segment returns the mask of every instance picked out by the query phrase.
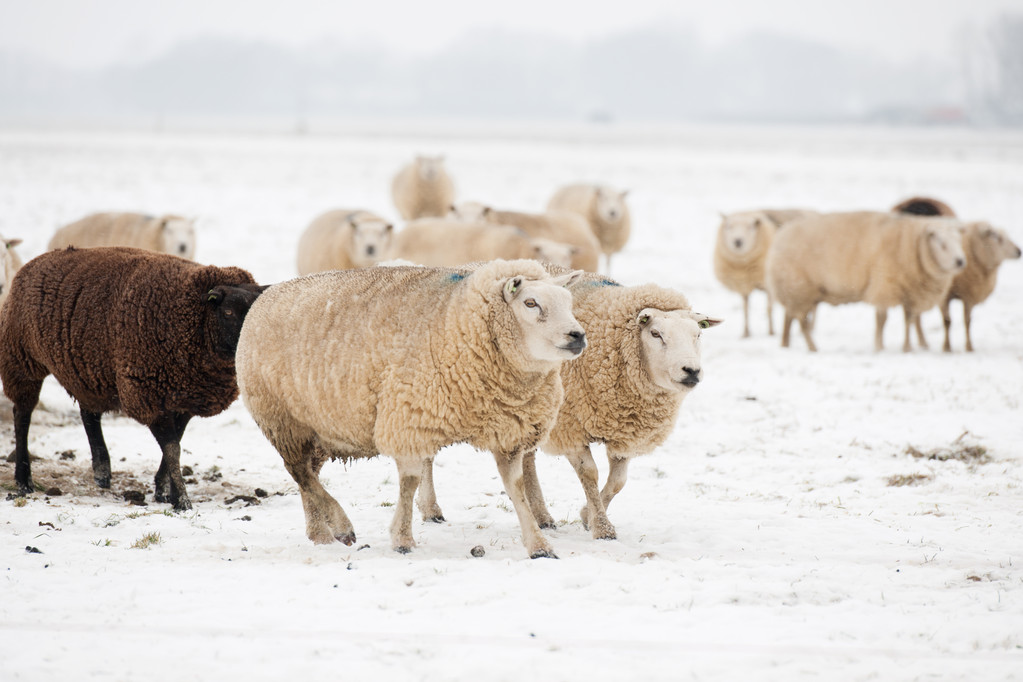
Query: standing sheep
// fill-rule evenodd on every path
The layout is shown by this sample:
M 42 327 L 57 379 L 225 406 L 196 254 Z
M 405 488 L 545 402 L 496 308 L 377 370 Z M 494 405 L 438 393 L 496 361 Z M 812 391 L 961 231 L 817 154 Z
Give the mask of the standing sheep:
M 588 274 L 568 286 L 573 298 L 573 313 L 586 330 L 588 347 L 582 357 L 562 365 L 561 374 L 566 396 L 549 437 L 539 447 L 549 454 L 566 456 L 579 477 L 587 502 L 581 513 L 584 524 L 597 539 L 614 539 L 617 533 L 605 514 L 608 504 L 626 483 L 628 462 L 633 457 L 654 451 L 672 433 L 682 401 L 701 379 L 700 331 L 722 322 L 692 311 L 684 294 L 653 285 L 624 287 L 599 275 Z M 539 526 L 553 529 L 555 523 L 547 509 L 536 475 L 533 450 L 524 461 L 526 495 Z M 436 502 L 430 457 L 426 464 L 418 504 L 425 520 L 443 520 L 442 512 Z M 603 490 L 598 491 L 598 472 L 590 451 L 590 443 L 605 443 L 610 470 Z
M 417 156 L 413 162 L 405 166 L 397 173 L 392 182 L 392 195 L 394 203 L 403 219 L 407 221 L 425 217 L 440 217 L 446 215 L 454 201 L 454 185 L 444 166 L 444 157 Z
M 173 215 L 165 215 L 158 217 L 135 213 L 96 213 L 60 228 L 50 240 L 47 250 L 53 251 L 71 246 L 80 247 L 120 246 L 133 247 L 193 259 L 195 252 L 195 219 L 187 219 Z
M 393 225 L 382 218 L 368 211 L 339 209 L 326 212 L 313 220 L 300 238 L 297 259 L 297 268 L 300 276 L 326 270 L 368 267 L 387 257 L 393 234 Z
M 192 508 L 179 467 L 181 437 L 192 416 L 212 416 L 226 409 L 238 395 L 234 369 L 234 352 L 245 314 L 261 290 L 247 271 L 233 267 L 202 266 L 177 257 L 130 248 L 104 247 L 50 251 L 28 262 L 15 277 L 10 302 L 0 313 L 0 374 L 4 392 L 14 405 L 16 480 L 21 494 L 33 492 L 27 443 L 30 420 L 45 377 L 51 373 L 78 403 L 90 446 L 95 480 L 101 488 L 110 488 L 110 462 L 100 423 L 102 413 L 117 409 L 150 428 L 163 453 L 156 479 L 156 501 L 171 501 L 177 511 Z
M 610 271 L 610 257 L 623 249 L 630 235 L 631 229 L 631 218 L 628 206 L 625 202 L 627 191 L 618 191 L 606 186 L 582 184 L 576 184 L 563 187 L 556 191 L 548 203 L 548 211 L 567 211 L 578 214 L 586 220 L 591 230 L 596 237 L 606 258 L 606 268 Z
M 518 228 L 531 237 L 544 238 L 574 246 L 578 250 L 573 254 L 571 267 L 596 273 L 599 266 L 600 245 L 588 226 L 585 219 L 578 215 L 567 211 L 552 211 L 539 214 L 497 210 L 485 205 L 474 203 L 469 203 L 463 206 L 454 206 L 450 209 L 452 217 L 470 220 L 480 220 L 495 225 L 508 225 Z
M 883 349 L 883 331 L 888 308 L 900 305 L 904 308 L 906 330 L 903 351 L 911 351 L 910 330 L 915 316 L 939 303 L 949 288 L 953 278 L 965 265 L 960 222 L 947 218 L 927 218 L 886 213 L 855 212 L 829 214 L 805 218 L 786 225 L 776 235 L 766 260 L 766 281 L 768 290 L 786 309 L 781 346 L 789 347 L 791 322 L 798 319 L 809 350 L 816 351 L 809 317 L 820 301 L 834 305 L 863 301 L 876 307 L 875 350 Z
M 943 351 L 951 352 L 949 331 L 951 323 L 949 306 L 953 299 L 961 299 L 963 308 L 966 342 L 966 349 L 969 353 L 974 350 L 970 333 L 972 308 L 988 298 L 993 291 L 997 280 L 998 268 L 1005 259 L 1019 259 L 1021 255 L 1020 247 L 1013 243 L 1005 232 L 981 221 L 967 224 L 963 238 L 963 245 L 966 256 L 966 267 L 953 279 L 951 287 L 940 304 L 944 326 Z
M 529 237 L 519 229 L 509 226 L 496 226 L 478 222 L 470 223 L 448 218 L 423 218 L 411 222 L 395 236 L 390 256 L 426 266 L 456 266 L 474 262 L 498 259 L 532 259 L 570 266 L 576 247 L 546 239 Z
M 327 458 L 353 459 L 385 453 L 395 459 L 399 475 L 399 497 L 390 531 L 392 548 L 404 554 L 414 546 L 411 524 L 413 498 L 423 470 L 423 460 L 447 445 L 461 442 L 492 453 L 521 525 L 524 544 L 530 557 L 554 557 L 554 552 L 538 528 L 524 495 L 521 459 L 548 434 L 563 398 L 559 371 L 562 361 L 577 356 L 585 346 L 585 334 L 571 313 L 571 295 L 563 286 L 571 283 L 579 273 L 553 278 L 536 261 L 497 261 L 469 270 L 399 266 L 323 273 L 275 285 L 254 304 L 239 340 L 237 360 L 239 386 L 246 406 L 300 488 L 308 536 L 314 543 L 355 542 L 354 528 L 342 508 L 319 482 L 319 471 Z
M 774 221 L 761 211 L 753 211 L 723 215 L 719 226 L 713 258 L 714 272 L 719 281 L 727 288 L 743 297 L 744 338 L 750 337 L 749 316 L 749 296 L 755 290 L 766 290 L 764 279 L 764 264 L 777 227 Z M 767 313 L 769 334 L 773 335 L 773 302 L 769 291 L 767 297 Z
M 15 247 L 23 241 L 18 238 L 6 239 L 0 236 L 0 241 L 3 245 L 3 252 L 0 256 L 0 290 L 0 310 L 2 310 L 3 305 L 8 296 L 14 276 L 23 265 L 21 258 L 15 250 Z

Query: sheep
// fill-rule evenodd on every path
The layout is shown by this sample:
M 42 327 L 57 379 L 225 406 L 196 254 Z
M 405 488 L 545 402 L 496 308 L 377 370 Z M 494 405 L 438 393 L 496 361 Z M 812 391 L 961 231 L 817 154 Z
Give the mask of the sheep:
M 299 276 L 327 270 L 369 267 L 380 261 L 389 252 L 393 234 L 393 225 L 376 214 L 363 210 L 338 209 L 325 212 L 313 220 L 301 236 L 298 247 L 297 268 Z
M 575 213 L 583 217 L 598 240 L 601 250 L 605 256 L 606 268 L 610 272 L 610 259 L 612 255 L 622 250 L 628 240 L 631 230 L 631 219 L 630 212 L 625 200 L 628 191 L 618 191 L 606 186 L 582 184 L 573 184 L 558 189 L 549 201 L 547 207 L 548 212 L 561 210 Z
M 15 248 L 23 241 L 19 238 L 6 239 L 0 236 L 0 241 L 3 245 L 3 252 L 0 256 L 0 290 L 0 310 L 8 296 L 13 279 L 15 275 L 22 266 L 23 263 Z
M 901 305 L 905 312 L 906 329 L 903 351 L 910 352 L 910 329 L 915 316 L 940 302 L 955 276 L 966 265 L 961 240 L 962 224 L 951 218 L 928 218 L 887 213 L 851 212 L 808 217 L 788 224 L 777 233 L 766 260 L 766 281 L 769 293 L 786 308 L 781 345 L 788 348 L 792 321 L 798 319 L 809 350 L 815 351 L 810 316 L 820 301 L 835 305 L 863 301 L 876 307 L 875 350 L 883 350 L 883 329 L 889 307 Z
M 79 247 L 119 246 L 134 247 L 179 256 L 190 260 L 194 258 L 196 245 L 195 230 L 195 220 L 169 214 L 157 217 L 136 213 L 108 213 L 93 214 L 58 229 L 49 242 L 47 250 L 52 251 L 72 246 Z
M 531 237 L 538 238 L 545 238 L 575 246 L 578 250 L 573 254 L 571 267 L 592 272 L 598 271 L 600 246 L 584 218 L 576 214 L 565 211 L 551 211 L 540 214 L 498 210 L 478 203 L 468 203 L 463 206 L 453 206 L 450 210 L 450 216 L 465 220 L 479 220 L 496 225 L 509 225 L 518 228 Z
M 454 186 L 451 178 L 444 167 L 444 157 L 417 156 L 413 162 L 403 167 L 395 176 L 392 182 L 392 195 L 394 203 L 402 218 L 407 221 L 424 217 L 440 217 L 445 215 L 454 201 Z
M 396 235 L 390 252 L 392 257 L 427 266 L 456 266 L 479 261 L 486 261 L 500 258 L 509 260 L 528 258 L 569 266 L 577 247 L 542 238 L 531 238 L 517 228 L 509 226 L 495 226 L 480 222 L 470 223 L 448 218 L 424 218 L 409 222 L 404 229 Z
M 891 210 L 892 212 L 912 215 L 925 216 L 935 216 L 956 217 L 956 215 L 949 205 L 937 199 L 926 197 L 912 197 L 895 205 Z
M 972 309 L 990 296 L 996 284 L 998 268 L 1005 259 L 1020 259 L 1021 248 L 1012 242 L 1004 230 L 996 228 L 985 222 L 973 222 L 966 225 L 963 237 L 963 247 L 966 254 L 966 266 L 953 280 L 950 288 L 940 304 L 944 327 L 943 351 L 951 352 L 949 331 L 951 323 L 949 307 L 952 299 L 962 300 L 966 341 L 966 350 L 971 353 L 974 349 L 970 333 Z
M 582 357 L 562 365 L 561 374 L 565 397 L 553 428 L 539 448 L 549 454 L 566 456 L 578 475 L 587 501 L 581 512 L 583 523 L 596 539 L 614 539 L 617 532 L 606 516 L 607 505 L 625 484 L 629 459 L 656 450 L 672 432 L 683 400 L 702 378 L 699 338 L 702 330 L 722 322 L 692 311 L 684 294 L 651 284 L 627 287 L 600 275 L 586 274 L 568 286 L 573 298 L 573 313 L 586 330 L 588 347 Z M 554 528 L 554 522 L 548 510 L 535 472 L 535 449 L 527 454 L 523 464 L 527 500 L 541 528 Z M 432 472 L 432 457 L 425 462 L 417 505 L 425 520 L 442 521 L 444 516 L 436 501 Z M 608 479 L 602 491 L 597 491 L 598 473 L 590 451 L 590 443 L 605 443 L 609 464 Z M 562 267 L 546 266 L 551 273 L 564 273 Z
M 9 303 L 0 314 L 0 374 L 4 392 L 12 402 L 15 428 L 15 479 L 21 494 L 33 492 L 27 443 L 30 421 L 44 378 L 51 373 L 78 403 L 91 450 L 94 479 L 100 488 L 110 488 L 110 462 L 100 423 L 102 413 L 118 409 L 149 428 L 162 450 L 162 460 L 155 479 L 157 502 L 170 501 L 178 511 L 192 508 L 179 467 L 180 439 L 192 416 L 212 416 L 226 409 L 238 395 L 234 369 L 234 350 L 246 312 L 261 290 L 247 271 L 234 267 L 205 266 L 174 256 L 125 247 L 71 248 L 48 252 L 28 262 L 14 279 Z
M 238 379 L 243 401 L 299 486 L 305 513 L 307 535 L 314 543 L 355 542 L 354 528 L 340 505 L 317 480 L 326 458 L 351 459 L 386 454 L 395 459 L 399 476 L 399 496 L 390 530 L 392 549 L 407 554 L 415 544 L 411 529 L 412 501 L 422 473 L 424 459 L 448 444 L 463 443 L 492 452 L 507 492 L 517 512 L 527 553 L 533 558 L 557 556 L 538 527 L 525 498 L 522 480 L 522 458 L 548 434 L 563 398 L 559 369 L 563 360 L 576 357 L 585 347 L 585 333 L 571 313 L 571 295 L 564 287 L 580 275 L 576 272 L 553 278 L 534 260 L 496 260 L 471 270 L 398 266 L 321 273 L 275 285 L 253 305 L 239 340 L 237 359 Z

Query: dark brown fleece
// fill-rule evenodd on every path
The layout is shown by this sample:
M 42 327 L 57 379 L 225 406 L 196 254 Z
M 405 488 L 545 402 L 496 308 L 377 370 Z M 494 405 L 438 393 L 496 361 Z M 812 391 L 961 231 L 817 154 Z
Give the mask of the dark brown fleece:
M 172 256 L 131 248 L 112 247 L 48 252 L 27 263 L 13 281 L 9 301 L 0 315 L 0 375 L 5 393 L 16 405 L 38 394 L 38 383 L 49 373 L 88 411 L 98 413 L 118 409 L 149 427 L 164 412 L 210 417 L 226 409 L 238 395 L 234 366 L 234 343 L 221 339 L 215 306 L 208 301 L 208 293 L 218 285 L 255 284 L 251 275 L 241 268 L 206 266 Z

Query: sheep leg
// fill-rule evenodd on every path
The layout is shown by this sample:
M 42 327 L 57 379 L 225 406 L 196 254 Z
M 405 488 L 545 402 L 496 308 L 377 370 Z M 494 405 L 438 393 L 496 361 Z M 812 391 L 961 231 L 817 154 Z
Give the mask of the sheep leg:
M 15 480 L 18 487 L 18 494 L 22 496 L 36 492 L 31 476 L 30 456 L 27 445 L 32 412 L 35 406 L 35 401 L 28 406 L 15 404 L 13 410 L 13 415 L 15 431 Z
M 911 334 L 914 321 L 914 315 L 911 309 L 906 306 L 903 306 L 905 326 L 904 342 L 902 351 L 907 353 L 912 351 Z
M 782 331 L 781 347 L 786 348 L 790 347 L 790 336 L 791 328 L 794 318 L 786 308 L 783 324 Z
M 809 314 L 804 314 L 799 320 L 800 328 L 803 335 L 809 351 L 812 352 L 817 352 L 817 348 L 812 338 L 813 324 L 809 318 Z
M 423 460 L 421 481 L 418 488 L 417 505 L 424 521 L 440 523 L 445 521 L 442 510 L 437 503 L 433 477 L 433 465 L 435 457 L 431 456 Z
M 927 341 L 922 327 L 921 314 L 918 313 L 914 315 L 914 323 L 919 347 L 922 349 L 929 349 L 929 345 Z
M 773 321 L 773 297 L 769 291 L 767 293 L 767 306 L 768 328 L 769 335 L 773 336 L 775 332 Z
M 611 500 L 622 490 L 626 482 L 629 459 L 627 458 L 616 457 L 608 454 L 609 467 L 609 471 L 607 480 L 604 487 L 601 492 L 601 500 L 606 511 L 609 506 Z
M 523 455 L 523 478 L 526 497 L 533 515 L 541 529 L 552 529 L 556 527 L 553 519 L 548 510 L 536 472 L 535 461 L 536 450 Z
M 420 458 L 395 457 L 399 476 L 399 497 L 390 529 L 390 533 L 393 549 L 402 554 L 408 554 L 416 544 L 412 534 L 412 521 L 413 499 L 420 482 L 424 468 L 424 463 Z
M 966 343 L 966 352 L 973 352 L 974 350 L 971 337 L 971 317 L 972 307 L 964 299 L 963 303 L 964 319 Z
M 506 491 L 514 507 L 520 523 L 523 541 L 530 558 L 557 558 L 551 546 L 540 530 L 536 520 L 531 511 L 525 496 L 525 488 L 523 478 L 523 454 L 516 452 L 505 454 L 495 452 L 494 457 Z
M 879 351 L 883 350 L 883 331 L 887 318 L 887 309 L 883 308 L 876 308 L 876 315 L 875 340 L 875 351 Z
M 742 338 L 747 338 L 751 336 L 749 325 L 749 293 L 743 295 L 744 330 Z
M 312 444 L 307 443 L 297 450 L 289 448 L 284 449 L 275 441 L 275 446 L 282 455 L 286 468 L 299 487 L 306 523 L 306 535 L 314 544 L 328 544 L 337 541 L 349 546 L 354 544 L 356 537 L 352 524 L 338 502 L 325 489 L 319 481 L 318 472 L 322 462 L 314 457 Z
M 943 322 L 944 332 L 943 352 L 951 352 L 950 337 L 950 328 L 951 324 L 950 309 L 950 299 L 946 298 L 942 302 L 940 306 Z
M 109 489 L 111 482 L 111 465 L 108 451 L 101 428 L 101 413 L 94 413 L 81 408 L 80 412 L 89 443 L 92 457 L 92 466 L 95 483 L 101 488 Z
M 184 511 L 192 508 L 180 469 L 180 441 L 191 415 L 180 413 L 161 414 L 150 428 L 162 451 L 162 459 L 155 478 L 155 499 L 159 502 L 171 502 L 176 511 Z
M 588 447 L 584 447 L 578 451 L 566 454 L 576 473 L 582 486 L 588 504 L 581 509 L 581 516 L 584 526 L 590 530 L 594 539 L 616 539 L 616 532 L 613 525 L 608 520 L 598 487 L 598 471 Z

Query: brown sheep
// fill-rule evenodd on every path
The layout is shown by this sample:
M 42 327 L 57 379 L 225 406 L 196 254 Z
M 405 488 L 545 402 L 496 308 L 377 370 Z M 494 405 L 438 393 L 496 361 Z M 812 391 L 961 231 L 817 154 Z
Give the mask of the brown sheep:
M 28 262 L 14 279 L 9 303 L 0 314 L 0 374 L 4 392 L 13 403 L 15 431 L 15 478 L 22 495 L 33 492 L 27 443 L 30 420 L 45 377 L 52 374 L 78 403 L 92 454 L 93 475 L 99 487 L 110 487 L 110 462 L 100 423 L 102 413 L 117 409 L 150 428 L 162 451 L 162 461 L 156 476 L 156 501 L 170 501 L 178 511 L 191 508 L 180 469 L 180 438 L 192 416 L 212 416 L 226 409 L 238 396 L 233 357 L 245 314 L 262 289 L 247 271 L 234 267 L 203 266 L 178 257 L 125 247 L 99 247 L 48 252 Z

